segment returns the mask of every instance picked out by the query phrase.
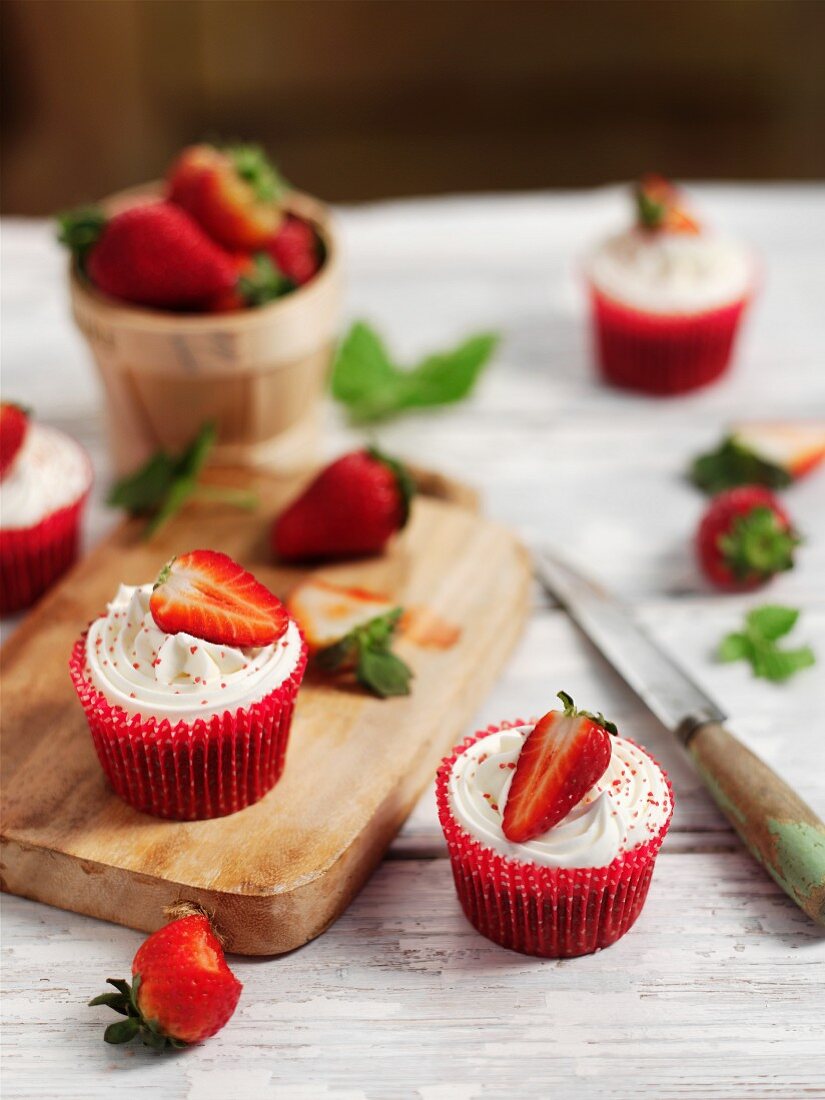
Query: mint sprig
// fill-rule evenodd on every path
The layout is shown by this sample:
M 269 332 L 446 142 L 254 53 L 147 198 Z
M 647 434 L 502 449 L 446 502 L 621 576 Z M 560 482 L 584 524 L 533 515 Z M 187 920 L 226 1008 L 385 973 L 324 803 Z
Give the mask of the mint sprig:
M 732 436 L 727 436 L 716 450 L 698 456 L 692 463 L 688 476 L 693 483 L 708 495 L 713 495 L 724 490 L 746 484 L 759 484 L 774 489 L 784 488 L 792 482 L 792 476 L 782 467 L 763 458 Z
M 778 605 L 763 605 L 746 614 L 744 630 L 725 635 L 717 650 L 718 659 L 723 662 L 745 660 L 750 663 L 755 676 L 777 682 L 785 681 L 797 672 L 814 664 L 816 660 L 813 650 L 807 645 L 793 649 L 781 648 L 776 642 L 791 631 L 799 618 L 799 610 Z
M 242 490 L 199 484 L 198 478 L 215 441 L 216 431 L 214 424 L 208 423 L 203 426 L 194 440 L 176 456 L 161 450 L 151 457 L 141 469 L 115 483 L 107 499 L 108 505 L 125 509 L 132 515 L 150 517 L 143 536 L 148 539 L 170 520 L 190 498 L 197 498 L 254 510 L 258 502 L 254 494 Z
M 498 336 L 491 333 L 475 335 L 448 351 L 427 356 L 412 368 L 404 369 L 395 364 L 377 332 L 365 322 L 359 321 L 352 326 L 338 347 L 332 373 L 332 396 L 348 408 L 351 419 L 358 422 L 377 421 L 408 410 L 438 406 L 457 402 L 468 396 L 498 343 Z
M 357 627 L 337 642 L 320 650 L 315 657 L 316 665 L 325 672 L 336 673 L 352 669 L 358 682 L 380 698 L 408 695 L 413 674 L 411 669 L 390 650 L 398 622 L 403 612 L 403 608 L 396 608 Z

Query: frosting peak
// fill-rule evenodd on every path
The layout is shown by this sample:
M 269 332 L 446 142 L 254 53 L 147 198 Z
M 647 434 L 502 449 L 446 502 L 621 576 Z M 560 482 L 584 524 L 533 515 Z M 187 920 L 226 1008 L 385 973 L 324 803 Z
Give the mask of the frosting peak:
M 112 702 L 128 712 L 161 719 L 192 721 L 251 704 L 279 686 L 295 668 L 301 652 L 300 633 L 292 621 L 285 635 L 269 646 L 241 648 L 209 642 L 184 632 L 169 635 L 156 625 L 149 606 L 152 585 L 136 587 L 121 585 L 114 600 L 109 604 L 107 615 L 93 622 L 87 638 L 87 667 L 92 682 Z
M 532 725 L 496 731 L 471 745 L 457 757 L 448 782 L 452 811 L 466 832 L 501 854 L 525 862 L 554 867 L 599 867 L 608 865 L 619 855 L 655 837 L 667 820 L 672 807 L 665 776 L 646 752 L 621 737 L 611 737 L 611 760 L 605 773 L 563 820 L 545 833 L 522 844 L 510 842 L 502 831 L 502 818 L 518 757 Z

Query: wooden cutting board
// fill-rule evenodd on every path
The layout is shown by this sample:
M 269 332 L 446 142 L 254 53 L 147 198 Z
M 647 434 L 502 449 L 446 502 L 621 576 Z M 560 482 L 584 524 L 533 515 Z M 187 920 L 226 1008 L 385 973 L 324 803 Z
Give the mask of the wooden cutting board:
M 2 651 L 2 888 L 6 891 L 150 932 L 164 923 L 163 907 L 182 899 L 195 899 L 212 912 L 230 951 L 246 954 L 279 954 L 309 941 L 334 921 L 365 882 L 446 752 L 463 734 L 518 637 L 528 612 L 530 569 L 526 552 L 508 531 L 473 512 L 467 489 L 432 475 L 423 478 L 408 527 L 383 557 L 316 570 L 325 578 L 389 593 L 403 606 L 417 608 L 425 636 L 427 615 L 459 627 L 459 639 L 445 648 L 416 642 L 414 629 L 396 648 L 416 672 L 411 696 L 383 701 L 308 675 L 299 695 L 283 778 L 261 802 L 234 815 L 210 821 L 175 823 L 142 815 L 116 798 L 106 784 L 66 668 L 72 644 L 91 619 L 100 614 L 120 583 L 146 583 L 174 553 L 205 546 L 230 553 L 282 597 L 307 574 L 271 564 L 264 522 L 298 487 L 295 481 L 244 471 L 214 471 L 209 480 L 253 488 L 262 500 L 259 512 L 250 514 L 220 506 L 192 504 L 150 542 L 140 540 L 140 523 L 127 521 L 76 567 L 29 615 Z

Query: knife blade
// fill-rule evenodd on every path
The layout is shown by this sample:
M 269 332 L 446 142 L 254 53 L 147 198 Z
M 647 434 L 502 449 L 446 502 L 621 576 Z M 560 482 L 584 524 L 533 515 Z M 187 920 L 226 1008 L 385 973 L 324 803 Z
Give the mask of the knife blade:
M 659 720 L 683 742 L 709 792 L 756 859 L 809 917 L 825 926 L 825 825 L 809 806 L 776 773 L 722 725 L 727 716 L 679 665 L 663 652 L 629 610 L 603 588 L 583 575 L 555 552 L 543 547 L 534 549 L 534 567 L 540 581 Z

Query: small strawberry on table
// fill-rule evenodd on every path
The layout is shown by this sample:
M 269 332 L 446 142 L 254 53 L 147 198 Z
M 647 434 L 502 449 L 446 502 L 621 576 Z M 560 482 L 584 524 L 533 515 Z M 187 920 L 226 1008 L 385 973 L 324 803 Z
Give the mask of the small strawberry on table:
M 713 499 L 701 520 L 696 537 L 696 550 L 699 563 L 704 573 L 713 584 L 729 590 L 749 590 L 764 583 L 777 573 L 791 569 L 794 563 L 794 551 L 800 540 L 787 514 L 773 493 L 761 486 L 751 484 L 724 491 Z
M 140 1035 L 144 1044 L 157 1050 L 185 1047 L 211 1037 L 224 1027 L 235 1011 L 243 987 L 226 964 L 222 946 L 205 912 L 192 905 L 181 906 L 182 914 L 149 937 L 139 949 L 132 962 L 132 981 L 107 979 L 117 992 L 102 994 L 89 1002 L 90 1006 L 106 1005 L 125 1018 L 106 1027 L 104 1039 L 109 1044 L 123 1044 Z

